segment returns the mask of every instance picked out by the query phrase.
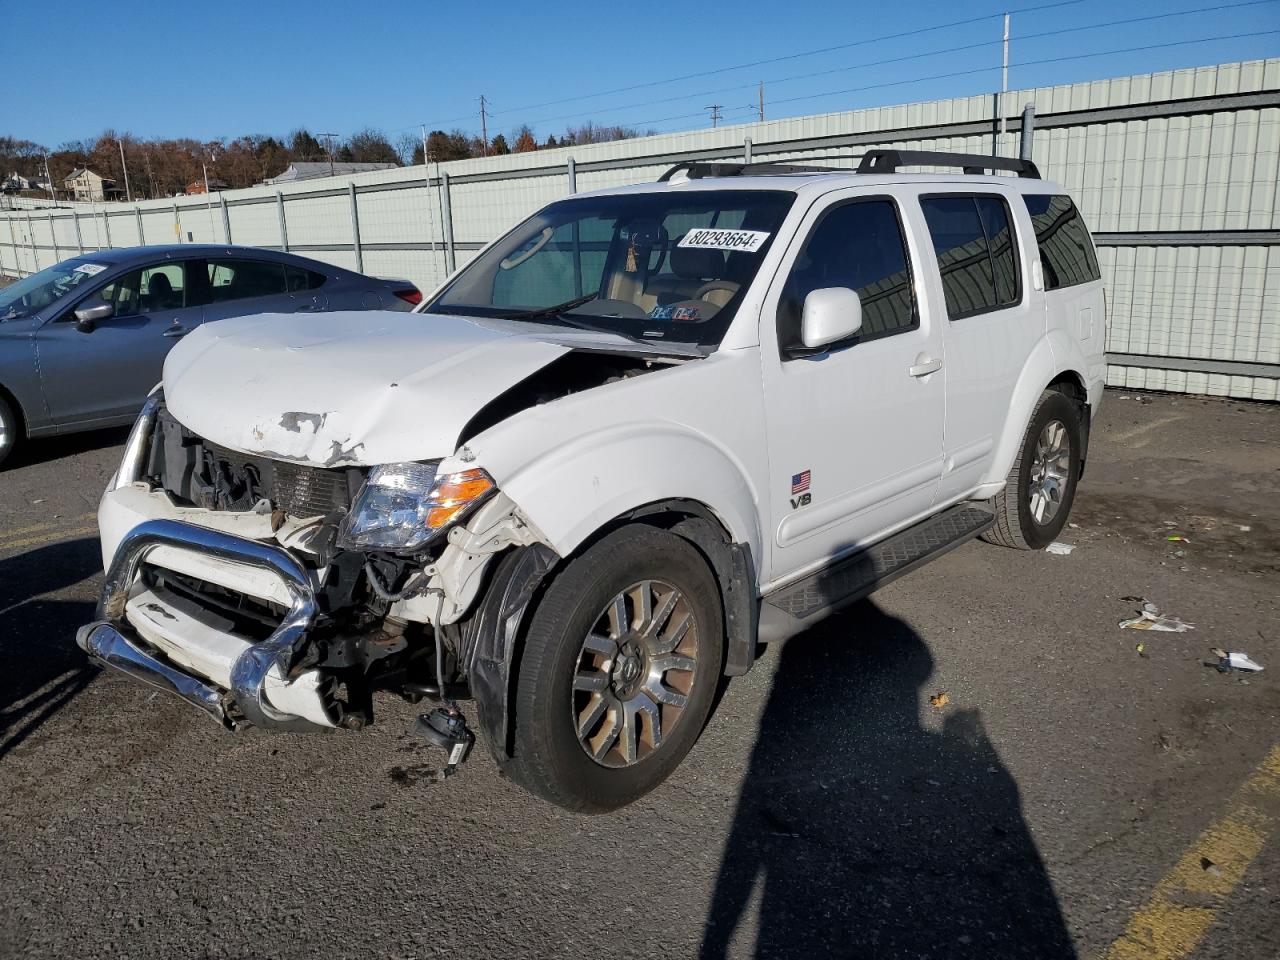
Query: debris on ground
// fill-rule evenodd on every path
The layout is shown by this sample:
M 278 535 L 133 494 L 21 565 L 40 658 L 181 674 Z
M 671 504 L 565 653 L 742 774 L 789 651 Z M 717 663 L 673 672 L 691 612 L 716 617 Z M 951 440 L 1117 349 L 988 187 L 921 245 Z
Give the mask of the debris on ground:
M 1145 643 L 1140 642 L 1136 644 L 1135 649 L 1136 653 L 1141 657 L 1146 657 L 1145 648 Z
M 1194 625 L 1175 617 L 1162 615 L 1155 604 L 1143 598 L 1140 616 L 1120 621 L 1118 626 L 1122 629 L 1128 629 L 1163 632 L 1172 632 L 1181 633 L 1194 629 Z M 1137 598 L 1123 598 L 1128 600 L 1132 600 Z
M 930 696 L 929 701 L 930 705 L 936 709 L 941 709 L 947 706 L 950 701 L 949 695 L 945 692 L 941 692 L 934 695 Z
M 1172 534 L 1166 537 L 1166 540 L 1170 542 L 1176 542 L 1191 543 L 1190 538 L 1177 534 Z
M 1233 669 L 1246 672 L 1262 672 L 1264 667 L 1252 659 L 1246 652 L 1228 652 L 1218 648 L 1212 648 L 1211 653 L 1218 658 L 1217 668 L 1222 672 L 1226 673 Z
M 1047 553 L 1058 555 L 1070 555 L 1076 546 L 1057 541 L 1053 541 L 1045 549 Z

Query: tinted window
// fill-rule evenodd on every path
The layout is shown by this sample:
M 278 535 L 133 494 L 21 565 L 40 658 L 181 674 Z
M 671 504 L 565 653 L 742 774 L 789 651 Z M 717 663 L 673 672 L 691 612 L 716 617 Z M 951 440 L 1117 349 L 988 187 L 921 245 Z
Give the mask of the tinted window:
M 319 288 L 325 281 L 325 275 L 292 265 L 285 266 L 288 291 L 295 292 Z
M 921 202 L 937 257 L 949 318 L 955 319 L 1002 308 L 1017 303 L 1020 298 L 1017 251 L 1007 206 L 1000 197 L 947 196 L 922 198 Z
M 183 265 L 179 263 L 167 263 L 145 269 L 141 273 L 139 299 L 139 313 L 150 313 L 180 309 L 185 306 L 184 293 L 185 289 Z
M 916 328 L 912 281 L 907 251 L 894 204 L 884 199 L 843 204 L 827 212 L 812 231 L 788 278 L 779 307 L 779 341 L 786 347 L 800 344 L 800 323 L 805 297 L 816 288 L 847 287 L 858 293 L 862 304 L 863 324 L 859 341 Z
M 248 298 L 282 294 L 286 292 L 284 264 L 263 261 L 241 260 L 219 260 L 210 262 L 208 266 L 212 302 L 217 303 Z
M 1080 215 L 1069 197 L 1045 195 L 1023 195 L 1034 226 L 1046 290 L 1098 280 L 1100 275 L 1095 253 L 1091 239 Z

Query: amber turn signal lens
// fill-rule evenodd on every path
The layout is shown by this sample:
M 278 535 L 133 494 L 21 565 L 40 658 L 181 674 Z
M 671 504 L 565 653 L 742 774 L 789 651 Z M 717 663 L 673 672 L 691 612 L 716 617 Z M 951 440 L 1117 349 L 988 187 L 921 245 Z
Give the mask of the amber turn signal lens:
M 448 524 L 455 516 L 494 488 L 494 483 L 482 469 L 470 469 L 438 478 L 429 498 L 431 505 L 426 517 L 426 526 L 430 529 L 438 529 Z

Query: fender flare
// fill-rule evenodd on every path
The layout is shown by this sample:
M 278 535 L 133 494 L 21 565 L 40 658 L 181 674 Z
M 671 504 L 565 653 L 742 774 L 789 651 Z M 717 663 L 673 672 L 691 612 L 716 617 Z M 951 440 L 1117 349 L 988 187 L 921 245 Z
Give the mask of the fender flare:
M 1083 383 L 1088 381 L 1065 360 L 1071 356 L 1069 339 L 1063 331 L 1052 331 L 1037 342 L 1022 370 L 1009 401 L 1009 413 L 991 459 L 989 469 L 982 481 L 984 485 L 1004 485 L 1015 461 L 1037 401 L 1043 391 L 1056 379 L 1064 373 L 1071 373 Z

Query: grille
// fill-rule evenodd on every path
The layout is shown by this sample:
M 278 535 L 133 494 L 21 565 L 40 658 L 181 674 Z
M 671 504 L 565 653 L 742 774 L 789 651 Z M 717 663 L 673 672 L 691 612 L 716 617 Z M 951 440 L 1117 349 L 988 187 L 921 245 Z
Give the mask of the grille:
M 248 456 L 206 442 L 205 447 L 215 460 L 227 464 L 234 476 L 250 481 L 256 476 L 255 489 L 276 507 L 291 516 L 300 518 L 348 512 L 351 500 L 346 472 L 324 469 Z

